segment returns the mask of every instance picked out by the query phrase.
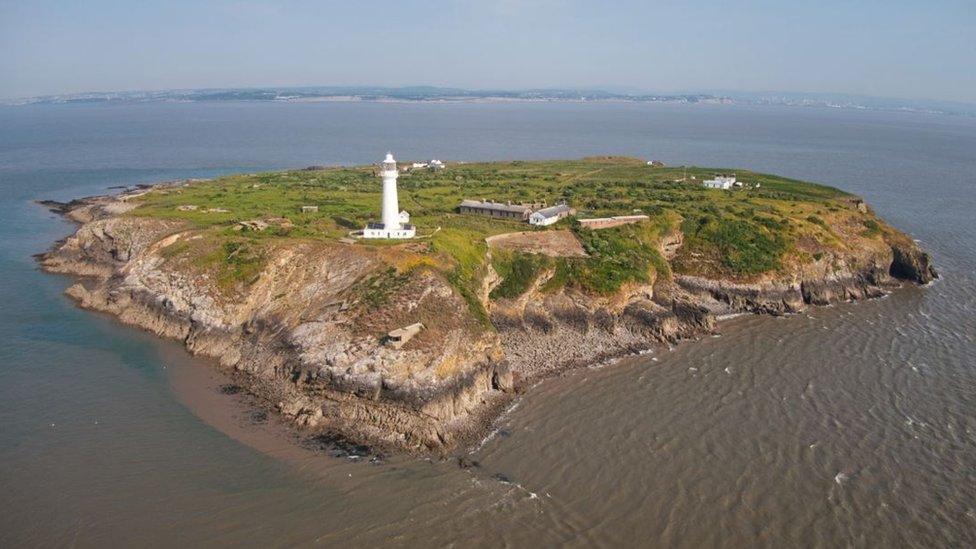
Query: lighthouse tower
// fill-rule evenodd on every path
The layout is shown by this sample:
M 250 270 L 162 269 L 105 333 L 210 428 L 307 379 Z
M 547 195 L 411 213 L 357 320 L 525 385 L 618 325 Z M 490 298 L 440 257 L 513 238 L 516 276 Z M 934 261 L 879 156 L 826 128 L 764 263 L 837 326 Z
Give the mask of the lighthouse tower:
M 381 223 L 369 223 L 363 232 L 363 238 L 411 238 L 415 236 L 415 228 L 409 224 L 409 213 L 400 211 L 398 206 L 397 185 L 398 172 L 395 159 L 389 151 L 381 164 L 382 192 Z
M 382 191 L 382 222 L 385 229 L 391 231 L 400 229 L 399 210 L 398 206 L 397 185 L 398 173 L 395 160 L 392 154 L 388 152 L 381 165 Z

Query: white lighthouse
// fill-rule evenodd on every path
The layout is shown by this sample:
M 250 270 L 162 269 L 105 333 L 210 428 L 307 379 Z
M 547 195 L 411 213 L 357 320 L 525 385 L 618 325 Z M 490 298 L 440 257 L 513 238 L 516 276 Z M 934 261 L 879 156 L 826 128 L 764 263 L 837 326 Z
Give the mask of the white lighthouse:
M 398 207 L 397 184 L 398 173 L 395 159 L 392 154 L 388 152 L 381 165 L 380 175 L 383 183 L 382 193 L 381 223 L 369 223 L 363 232 L 363 238 L 411 238 L 415 236 L 416 228 L 409 224 L 409 214 L 405 211 L 401 212 Z

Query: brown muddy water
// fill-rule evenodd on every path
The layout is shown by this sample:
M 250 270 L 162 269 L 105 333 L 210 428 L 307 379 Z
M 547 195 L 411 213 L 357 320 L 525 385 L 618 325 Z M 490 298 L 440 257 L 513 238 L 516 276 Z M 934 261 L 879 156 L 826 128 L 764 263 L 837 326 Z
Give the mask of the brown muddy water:
M 972 238 L 976 200 L 976 120 L 956 117 L 801 109 L 634 105 L 187 104 L 0 108 L 0 267 L 0 547 L 107 546 L 553 546 L 806 547 L 974 546 L 976 542 L 976 244 Z M 389 147 L 402 156 L 468 159 L 569 157 L 614 152 L 703 165 L 740 166 L 833 184 L 862 195 L 890 222 L 914 235 L 933 256 L 943 278 L 926 288 L 908 288 L 876 301 L 813 309 L 789 318 L 741 316 L 721 323 L 721 334 L 538 383 L 511 406 L 485 441 L 463 454 L 479 466 L 462 469 L 453 461 L 351 456 L 301 447 L 287 431 L 238 395 L 224 395 L 226 380 L 210 363 L 189 357 L 178 345 L 120 325 L 108 317 L 78 310 L 61 293 L 70 280 L 37 272 L 30 256 L 71 231 L 71 226 L 29 203 L 35 198 L 64 199 L 102 192 L 111 185 L 309 164 L 368 162 Z M 401 124 L 388 133 L 390 116 Z

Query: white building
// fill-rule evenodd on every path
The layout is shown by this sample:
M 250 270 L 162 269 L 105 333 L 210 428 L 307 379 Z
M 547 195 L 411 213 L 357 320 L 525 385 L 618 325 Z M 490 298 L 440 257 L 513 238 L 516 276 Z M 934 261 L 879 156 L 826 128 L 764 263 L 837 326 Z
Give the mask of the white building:
M 705 188 L 720 189 L 726 190 L 731 189 L 734 184 L 736 184 L 736 175 L 731 175 L 729 176 L 717 176 L 713 179 L 705 180 L 702 183 Z
M 414 169 L 428 168 L 432 170 L 441 169 L 446 168 L 445 164 L 441 161 L 436 159 L 431 160 L 426 162 L 414 162 L 411 167 Z
M 538 226 L 547 226 L 555 223 L 561 219 L 574 214 L 575 210 L 565 204 L 562 204 L 541 209 L 533 213 L 529 216 L 529 223 Z
M 415 236 L 416 231 L 415 227 L 409 224 L 409 214 L 405 211 L 400 211 L 398 205 L 397 189 L 396 185 L 398 176 L 396 161 L 391 153 L 388 153 L 382 163 L 380 175 L 383 183 L 382 206 L 381 214 L 382 218 L 380 223 L 369 223 L 363 231 L 363 238 L 411 238 Z

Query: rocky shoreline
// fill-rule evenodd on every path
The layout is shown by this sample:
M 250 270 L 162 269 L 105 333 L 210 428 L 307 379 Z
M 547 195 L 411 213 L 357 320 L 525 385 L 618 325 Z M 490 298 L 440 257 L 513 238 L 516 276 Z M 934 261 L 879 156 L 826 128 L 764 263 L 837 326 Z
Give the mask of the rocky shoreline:
M 181 221 L 124 215 L 135 207 L 128 200 L 142 191 L 43 205 L 80 224 L 76 232 L 37 258 L 45 271 L 80 277 L 66 292 L 82 307 L 111 314 L 124 323 L 182 342 L 189 352 L 217 360 L 236 385 L 291 422 L 304 434 L 369 446 L 382 451 L 443 455 L 479 442 L 498 415 L 527 385 L 570 369 L 713 333 L 718 316 L 735 313 L 791 314 L 812 306 L 877 297 L 905 283 L 925 284 L 937 276 L 926 253 L 906 237 L 852 256 L 825 258 L 785 276 L 746 283 L 687 276 L 627 287 L 612 297 L 591 295 L 568 289 L 552 292 L 541 291 L 548 272 L 518 299 L 489 300 L 487 294 L 496 282 L 489 272 L 482 301 L 490 319 L 489 329 L 470 316 L 466 303 L 442 276 L 420 268 L 399 282 L 398 290 L 385 298 L 396 306 L 382 314 L 362 304 L 363 285 L 385 267 L 377 254 L 362 247 L 296 240 L 273 248 L 268 266 L 246 291 L 226 299 L 214 290 L 214 281 L 168 262 L 169 249 L 193 244 L 198 235 Z M 414 322 L 419 318 L 426 325 L 422 334 L 400 349 L 387 345 L 374 334 Z M 661 253 L 670 260 L 682 243 L 678 234 L 662 243 Z

